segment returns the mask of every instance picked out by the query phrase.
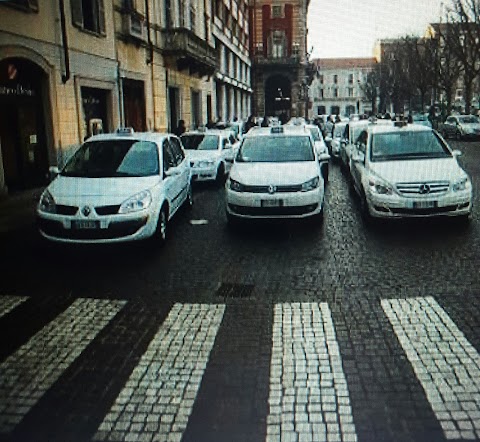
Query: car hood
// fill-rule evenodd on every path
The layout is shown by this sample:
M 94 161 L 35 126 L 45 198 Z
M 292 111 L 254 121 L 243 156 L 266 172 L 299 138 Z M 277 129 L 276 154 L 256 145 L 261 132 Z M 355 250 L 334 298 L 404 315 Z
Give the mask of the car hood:
M 189 150 L 185 150 L 186 157 L 188 160 L 192 160 L 194 161 L 199 160 L 203 160 L 216 159 L 219 155 L 219 154 L 218 150 L 195 150 L 191 149 Z
M 318 162 L 314 161 L 305 161 L 307 162 L 284 163 L 235 163 L 230 173 L 231 178 L 245 185 L 290 185 L 301 184 L 315 177 L 320 175 Z
M 68 177 L 59 175 L 48 187 L 48 191 L 51 193 L 57 204 L 74 205 L 86 204 L 101 205 L 111 205 L 120 204 L 130 197 L 142 191 L 152 188 L 160 182 L 159 176 L 137 177 L 105 178 L 90 178 Z
M 404 182 L 411 182 L 445 180 L 451 181 L 458 179 L 466 175 L 464 171 L 459 166 L 455 158 L 452 157 L 448 158 L 437 159 L 415 160 L 391 161 L 374 163 L 370 163 L 370 170 L 377 175 L 391 183 Z

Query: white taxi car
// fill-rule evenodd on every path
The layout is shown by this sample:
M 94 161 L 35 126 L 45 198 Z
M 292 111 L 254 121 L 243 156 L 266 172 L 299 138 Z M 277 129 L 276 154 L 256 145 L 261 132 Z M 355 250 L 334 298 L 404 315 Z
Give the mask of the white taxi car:
M 472 185 L 468 176 L 458 163 L 457 158 L 459 151 L 452 151 L 442 137 L 435 131 L 425 126 L 397 122 L 392 126 L 370 125 L 361 132 L 354 145 L 350 165 L 353 185 L 360 197 L 362 212 L 366 220 L 373 218 L 427 217 L 442 215 L 461 217 L 468 221 L 472 208 Z
M 197 181 L 209 181 L 214 180 L 218 183 L 223 183 L 230 169 L 234 159 L 235 152 L 233 134 L 228 130 L 214 130 L 200 131 L 191 131 L 183 133 L 180 137 L 192 170 L 192 180 Z
M 193 205 L 189 165 L 179 139 L 172 134 L 144 133 L 134 133 L 130 131 L 120 131 L 114 134 L 102 134 L 91 137 L 79 148 L 54 179 L 41 195 L 36 211 L 37 224 L 40 234 L 47 239 L 60 242 L 91 243 L 101 243 L 139 240 L 152 237 L 163 243 L 167 236 L 167 224 L 183 204 Z
M 226 184 L 226 215 L 229 222 L 241 219 L 322 217 L 324 198 L 324 182 L 321 172 L 319 160 L 309 131 L 303 126 L 275 126 L 270 128 L 260 128 L 247 134 L 243 140 Z

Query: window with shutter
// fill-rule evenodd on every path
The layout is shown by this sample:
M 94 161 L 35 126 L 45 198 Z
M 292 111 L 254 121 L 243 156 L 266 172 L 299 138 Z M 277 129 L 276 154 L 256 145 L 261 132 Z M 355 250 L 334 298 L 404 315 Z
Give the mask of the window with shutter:
M 98 24 L 99 28 L 98 30 L 100 34 L 105 35 L 106 35 L 105 11 L 104 4 L 104 0 L 98 0 Z
M 72 17 L 72 21 L 74 25 L 82 29 L 99 34 L 106 35 L 104 0 L 71 0 Z
M 71 0 L 71 4 L 72 20 L 73 24 L 76 26 L 83 28 L 84 25 L 83 16 L 82 0 Z
M 6 6 L 10 6 L 24 11 L 27 12 L 38 12 L 38 0 L 9 0 L 1 2 L 0 3 Z

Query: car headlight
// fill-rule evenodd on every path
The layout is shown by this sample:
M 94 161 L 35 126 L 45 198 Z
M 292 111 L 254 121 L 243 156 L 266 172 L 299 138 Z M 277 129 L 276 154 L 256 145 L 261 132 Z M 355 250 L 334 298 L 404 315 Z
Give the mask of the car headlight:
M 318 176 L 302 184 L 301 191 L 303 192 L 310 191 L 316 189 L 319 185 L 320 179 Z
M 466 177 L 463 178 L 455 182 L 452 187 L 453 191 L 458 192 L 456 191 L 461 191 L 465 190 L 471 186 L 470 180 Z
M 50 213 L 56 213 L 56 204 L 54 199 L 50 192 L 46 189 L 42 194 L 39 201 L 38 208 L 39 211 Z
M 229 179 L 227 183 L 227 187 L 231 190 L 235 191 L 236 192 L 243 192 L 244 190 L 244 186 L 239 182 L 232 179 Z
M 393 188 L 389 183 L 382 179 L 378 177 L 374 176 L 370 176 L 368 182 L 370 191 L 373 193 L 381 195 L 389 195 L 393 194 Z
M 145 190 L 133 196 L 121 204 L 118 213 L 122 214 L 134 212 L 143 210 L 149 207 L 152 201 L 152 197 L 149 191 Z
M 200 160 L 202 161 L 198 161 L 196 164 L 197 167 L 210 167 L 214 165 L 215 163 L 215 161 L 211 160 Z

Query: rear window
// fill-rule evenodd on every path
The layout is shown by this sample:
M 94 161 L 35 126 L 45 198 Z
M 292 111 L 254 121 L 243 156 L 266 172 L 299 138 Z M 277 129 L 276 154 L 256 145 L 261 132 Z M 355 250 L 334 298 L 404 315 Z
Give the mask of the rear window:
M 314 161 L 315 157 L 310 137 L 306 136 L 299 136 L 289 137 L 283 136 L 267 137 L 262 136 L 260 137 L 251 137 L 245 138 L 240 149 L 236 160 L 239 162 L 289 162 Z
M 214 150 L 218 149 L 219 143 L 219 135 L 190 134 L 180 135 L 180 138 L 185 149 L 190 150 Z

